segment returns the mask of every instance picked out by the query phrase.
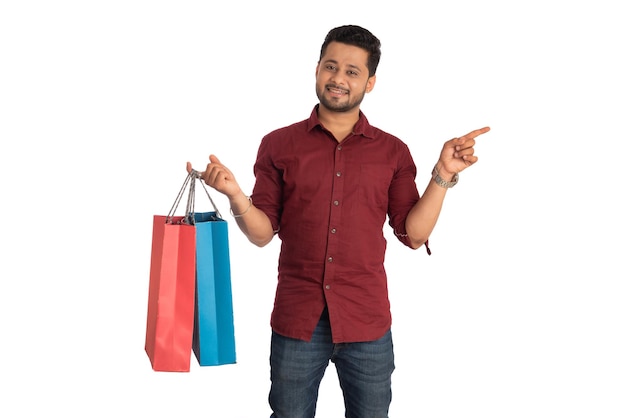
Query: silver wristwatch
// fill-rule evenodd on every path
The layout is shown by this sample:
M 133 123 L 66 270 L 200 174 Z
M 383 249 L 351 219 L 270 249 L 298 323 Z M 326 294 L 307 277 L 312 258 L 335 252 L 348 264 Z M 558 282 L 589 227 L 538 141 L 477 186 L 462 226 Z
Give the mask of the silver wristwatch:
M 450 181 L 443 180 L 440 176 L 438 171 L 436 167 L 434 167 L 432 173 L 433 179 L 438 186 L 445 188 L 451 188 L 453 187 L 458 183 L 459 177 L 458 173 L 455 173 L 453 177 Z

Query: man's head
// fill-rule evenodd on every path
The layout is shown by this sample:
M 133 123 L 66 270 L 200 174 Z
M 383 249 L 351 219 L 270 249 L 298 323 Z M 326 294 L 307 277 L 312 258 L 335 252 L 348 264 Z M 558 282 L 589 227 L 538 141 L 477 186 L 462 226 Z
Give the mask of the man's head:
M 353 113 L 358 111 L 365 94 L 373 89 L 376 79 L 375 73 L 380 59 L 380 41 L 368 31 L 358 26 L 349 25 L 335 28 L 328 33 L 322 46 L 320 56 L 316 70 L 316 93 L 323 108 L 335 112 Z
M 337 42 L 358 47 L 364 49 L 368 54 L 368 58 L 367 65 L 370 77 L 375 75 L 381 56 L 381 44 L 378 38 L 374 36 L 371 32 L 359 26 L 353 25 L 346 25 L 332 29 L 327 35 L 321 48 L 320 55 L 320 60 L 324 55 L 328 46 L 332 42 Z

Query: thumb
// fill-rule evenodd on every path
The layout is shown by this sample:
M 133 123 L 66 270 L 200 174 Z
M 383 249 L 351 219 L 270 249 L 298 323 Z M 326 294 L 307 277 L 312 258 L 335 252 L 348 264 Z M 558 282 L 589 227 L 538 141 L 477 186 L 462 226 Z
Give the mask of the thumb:
M 186 165 L 186 169 L 188 173 L 191 173 L 192 169 L 192 164 L 189 162 L 187 162 Z
M 210 162 L 213 163 L 221 163 L 220 161 L 215 155 L 211 154 L 209 157 Z

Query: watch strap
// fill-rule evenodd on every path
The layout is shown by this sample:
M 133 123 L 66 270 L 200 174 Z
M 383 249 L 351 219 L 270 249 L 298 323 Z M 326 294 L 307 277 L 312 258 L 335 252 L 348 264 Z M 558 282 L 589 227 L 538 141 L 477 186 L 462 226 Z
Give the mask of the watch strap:
M 432 173 L 432 175 L 433 179 L 438 186 L 445 188 L 452 188 L 458 183 L 459 177 L 458 173 L 455 173 L 452 179 L 449 181 L 442 179 L 436 167 L 434 167 Z

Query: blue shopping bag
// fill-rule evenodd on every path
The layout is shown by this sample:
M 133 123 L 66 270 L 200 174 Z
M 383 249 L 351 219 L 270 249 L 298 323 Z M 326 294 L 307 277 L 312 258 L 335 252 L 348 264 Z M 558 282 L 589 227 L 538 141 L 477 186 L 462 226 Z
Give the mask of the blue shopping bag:
M 190 187 L 192 215 L 190 221 L 194 224 L 196 231 L 196 284 L 194 329 L 192 347 L 194 353 L 200 366 L 212 366 L 236 363 L 236 357 L 232 295 L 228 227 L 227 221 L 223 220 L 204 184 L 200 181 L 215 211 L 207 212 L 195 212 L 193 202 L 195 198 L 195 186 Z M 191 174 L 197 174 L 194 169 Z
M 193 350 L 200 366 L 212 366 L 236 363 L 236 359 L 230 261 L 228 234 L 228 223 L 219 217 L 219 212 L 194 213 L 196 232 L 196 299 L 195 320 L 193 342 Z

